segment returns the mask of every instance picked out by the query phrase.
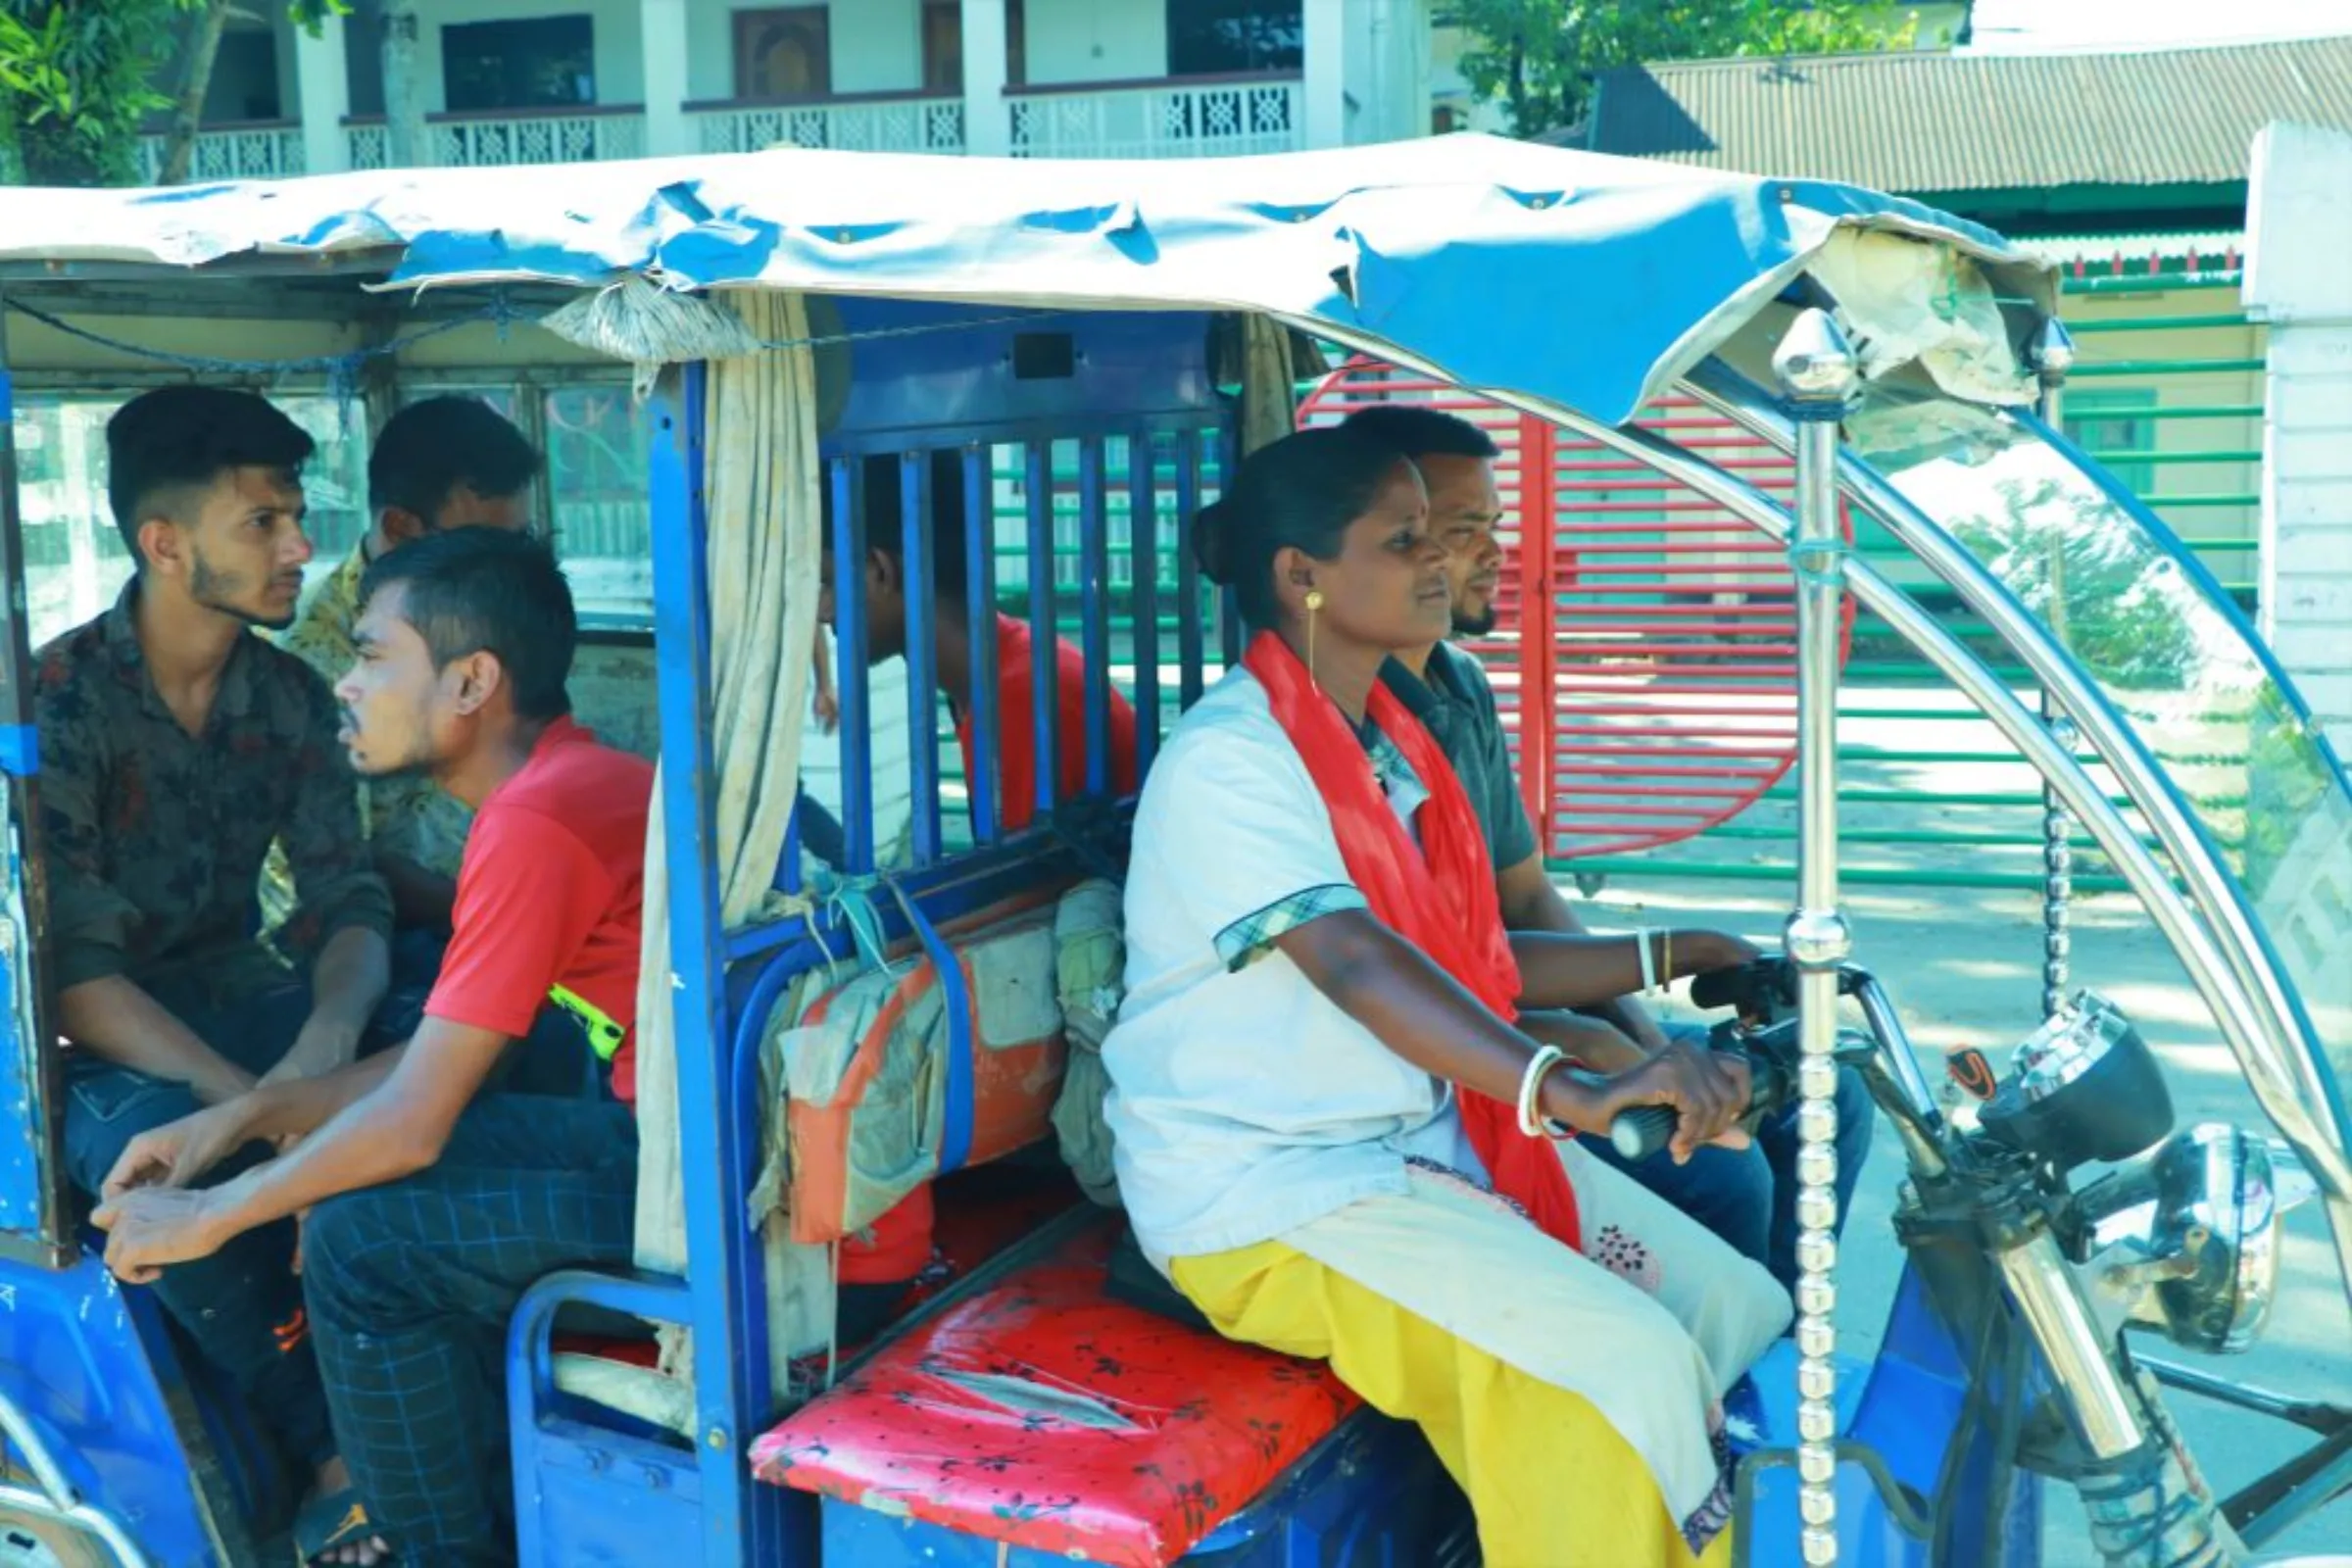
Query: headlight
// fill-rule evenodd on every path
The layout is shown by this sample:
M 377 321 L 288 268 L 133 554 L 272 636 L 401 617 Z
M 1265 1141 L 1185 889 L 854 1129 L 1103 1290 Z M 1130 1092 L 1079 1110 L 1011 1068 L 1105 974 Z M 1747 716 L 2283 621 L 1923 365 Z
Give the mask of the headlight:
M 2082 1194 L 2101 1288 L 2124 1301 L 2132 1320 L 2155 1327 L 2183 1348 L 2214 1353 L 2243 1351 L 2258 1336 L 2276 1294 L 2281 1211 L 2268 1145 L 2227 1125 L 2208 1123 L 2168 1138 L 2152 1156 Z

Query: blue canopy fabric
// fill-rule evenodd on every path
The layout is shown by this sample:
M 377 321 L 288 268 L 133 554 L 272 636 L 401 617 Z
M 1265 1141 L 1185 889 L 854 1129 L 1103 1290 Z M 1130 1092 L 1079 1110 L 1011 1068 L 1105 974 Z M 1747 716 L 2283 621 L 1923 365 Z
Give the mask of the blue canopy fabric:
M 0 191 L 0 264 L 44 263 L 44 276 L 72 276 L 78 263 L 216 268 L 241 257 L 387 253 L 391 287 L 540 282 L 593 289 L 637 272 L 674 289 L 747 286 L 1056 307 L 1258 310 L 1435 368 L 1466 386 L 1525 392 L 1617 423 L 1782 290 L 1840 224 L 1891 230 L 1955 247 L 2046 309 L 2052 297 L 2047 270 L 1989 231 L 1911 202 L 1834 183 L 1758 179 L 1466 134 L 1395 144 L 1257 158 L 1145 162 L 993 160 L 804 151 L 568 166 L 388 172 L 134 191 Z

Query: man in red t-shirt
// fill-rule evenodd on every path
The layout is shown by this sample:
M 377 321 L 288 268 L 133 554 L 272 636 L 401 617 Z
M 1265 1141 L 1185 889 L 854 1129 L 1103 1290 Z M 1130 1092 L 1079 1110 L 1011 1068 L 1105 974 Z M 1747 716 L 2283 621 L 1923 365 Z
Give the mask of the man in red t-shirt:
M 519 534 L 459 529 L 418 541 L 376 562 L 364 578 L 358 662 L 336 687 L 353 765 L 368 776 L 418 770 L 476 811 L 458 880 L 452 940 L 418 1030 L 405 1046 L 326 1077 L 272 1084 L 133 1140 L 107 1182 L 97 1223 L 109 1230 L 108 1266 L 134 1282 L 253 1227 L 306 1211 L 304 1290 L 338 1443 L 354 1478 L 343 1526 L 331 1539 L 345 1560 L 373 1561 L 388 1542 L 411 1561 L 464 1567 L 513 1561 L 511 1490 L 499 1361 L 507 1318 L 524 1288 L 557 1267 L 626 1265 L 631 1255 L 636 1166 L 633 1044 L 650 764 L 601 745 L 570 717 L 565 686 L 577 633 L 569 588 L 546 548 Z M 610 1066 L 612 1100 L 484 1093 L 485 1082 L 511 1043 L 554 1024 Z M 292 1152 L 210 1190 L 185 1185 L 252 1140 L 300 1138 Z
M 972 703 L 976 658 L 969 613 L 961 454 L 943 450 L 931 459 L 933 607 L 938 687 L 954 717 L 967 782 L 980 776 Z M 1035 639 L 1029 623 L 999 612 L 994 618 L 998 725 L 998 822 L 1005 834 L 1027 828 L 1036 818 L 1039 741 L 1034 687 Z M 931 1257 L 933 1224 L 932 1198 L 927 1185 L 841 1248 L 842 1321 L 853 1329 L 887 1309 Z M 895 457 L 867 459 L 864 479 L 868 549 L 864 576 L 867 661 L 870 665 L 906 654 L 908 610 L 903 545 L 901 465 Z M 1087 710 L 1084 655 L 1058 636 L 1054 640 L 1057 799 L 1068 800 L 1087 794 Z M 1112 690 L 1104 744 L 1112 796 L 1131 796 L 1139 786 L 1136 713 L 1126 699 Z M 834 573 L 828 514 L 819 618 L 835 624 Z
M 961 454 L 942 450 L 931 461 L 933 608 L 937 684 L 954 716 L 967 781 L 978 777 L 971 691 L 978 662 L 969 617 Z M 1035 710 L 1033 633 L 1026 621 L 1000 612 L 994 617 L 999 725 L 999 822 L 1005 833 L 1028 827 L 1037 815 L 1038 738 Z M 895 457 L 866 459 L 864 476 L 867 550 L 864 602 L 868 665 L 906 655 L 908 611 L 903 545 L 901 464 Z M 1058 799 L 1086 795 L 1087 712 L 1084 655 L 1058 636 L 1054 641 Z M 1130 796 L 1138 789 L 1137 718 L 1131 704 L 1113 688 L 1104 747 L 1112 797 Z M 829 491 L 819 616 L 828 627 L 836 623 Z

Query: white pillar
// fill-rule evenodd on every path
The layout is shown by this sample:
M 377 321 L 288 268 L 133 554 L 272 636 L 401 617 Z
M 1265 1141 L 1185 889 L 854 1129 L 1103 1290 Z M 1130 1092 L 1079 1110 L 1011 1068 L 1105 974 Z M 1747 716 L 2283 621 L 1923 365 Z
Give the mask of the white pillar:
M 350 167 L 349 142 L 342 122 L 349 110 L 349 85 L 347 52 L 347 18 L 329 15 L 320 19 L 317 38 L 300 27 L 294 28 L 296 76 L 306 172 L 313 174 L 346 172 Z
M 1390 34 L 1394 72 L 1390 139 L 1413 139 L 1431 135 L 1434 93 L 1432 55 L 1435 25 L 1428 0 L 1394 0 Z
M 2260 591 L 2262 632 L 2342 752 L 2352 734 L 2352 271 L 2344 268 L 2352 238 L 2352 133 L 2277 122 L 2258 134 L 2252 160 L 2244 299 L 2249 316 L 2270 325 L 2266 384 Z
M 698 150 L 684 110 L 689 98 L 688 0 L 640 0 L 641 36 L 647 153 L 656 157 L 682 156 Z
M 1010 149 L 1010 104 L 1005 94 L 1008 70 L 1008 37 L 1004 0 L 960 0 L 964 150 L 970 156 L 1006 156 Z
M 1312 150 L 1342 146 L 1347 141 L 1345 0 L 1303 0 L 1303 66 L 1302 78 L 1304 146 Z

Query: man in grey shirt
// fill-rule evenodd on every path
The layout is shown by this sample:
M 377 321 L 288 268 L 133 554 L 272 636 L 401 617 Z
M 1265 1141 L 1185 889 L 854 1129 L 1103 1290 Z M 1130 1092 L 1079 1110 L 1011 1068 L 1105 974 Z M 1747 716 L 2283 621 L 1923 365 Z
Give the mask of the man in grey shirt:
M 1456 770 L 1486 832 L 1496 875 L 1504 924 L 1510 930 L 1580 934 L 1585 928 L 1552 881 L 1513 773 L 1508 744 L 1491 685 L 1474 656 L 1446 642 L 1389 663 L 1383 680 L 1431 732 Z M 1505 517 L 1494 465 L 1500 453 L 1489 433 L 1464 418 L 1424 407 L 1390 403 L 1360 410 L 1347 420 L 1348 427 L 1378 437 L 1416 465 L 1429 491 L 1431 530 L 1447 547 L 1453 594 L 1453 631 L 1460 636 L 1482 636 L 1494 630 L 1502 553 L 1496 534 Z M 1588 1140 L 1588 1152 L 1621 1169 L 1792 1286 L 1795 1275 L 1795 1121 L 1793 1109 L 1766 1121 L 1750 1149 L 1705 1148 L 1682 1166 L 1662 1154 L 1628 1162 L 1601 1140 Z M 1680 1044 L 1704 1048 L 1704 1025 L 1665 1028 L 1630 995 L 1590 1012 L 1615 1031 L 1539 1015 L 1522 1021 L 1532 1034 L 1553 1039 L 1598 1071 L 1618 1073 L 1644 1054 Z M 1874 1108 L 1857 1074 L 1841 1068 L 1838 1094 L 1838 1214 L 1840 1227 L 1870 1145 Z M 1548 701 L 1549 693 L 1524 693 L 1526 701 Z

